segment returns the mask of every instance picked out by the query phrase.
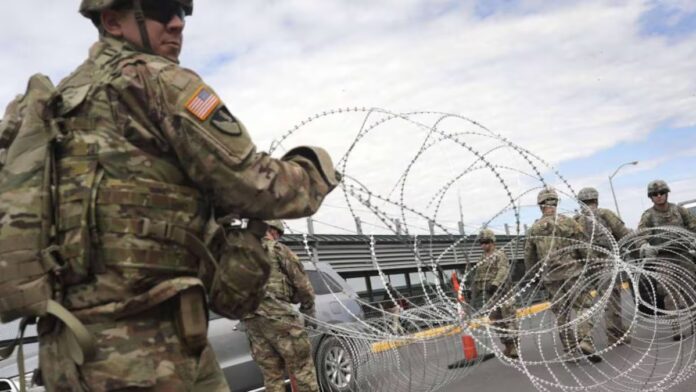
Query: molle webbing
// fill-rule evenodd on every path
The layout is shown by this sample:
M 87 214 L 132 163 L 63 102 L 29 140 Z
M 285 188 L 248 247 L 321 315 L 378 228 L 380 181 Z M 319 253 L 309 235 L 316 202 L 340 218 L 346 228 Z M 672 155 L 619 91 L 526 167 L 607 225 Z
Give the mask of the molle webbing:
M 170 164 L 135 149 L 128 151 L 113 151 L 93 138 L 88 141 L 79 136 L 60 148 L 60 176 L 67 176 L 66 183 L 76 176 L 82 176 L 89 183 L 82 185 L 80 181 L 73 181 L 70 186 L 60 188 L 59 195 L 61 219 L 58 226 L 60 233 L 82 231 L 83 242 L 74 240 L 63 245 L 60 253 L 79 267 L 81 258 L 85 257 L 85 237 L 90 237 L 92 270 L 98 274 L 105 265 L 115 265 L 127 268 L 139 268 L 175 272 L 196 273 L 198 269 L 198 258 L 210 256 L 196 235 L 203 229 L 193 222 L 200 219 L 202 201 L 198 191 L 185 186 L 146 179 L 125 180 L 108 177 L 101 166 L 110 167 L 110 160 L 146 159 L 152 162 L 156 174 L 168 173 L 172 170 Z M 122 238 L 129 235 L 154 240 L 157 244 L 135 243 Z M 75 127 L 89 125 L 89 121 L 74 121 L 65 125 Z
M 197 260 L 201 257 L 208 257 L 208 252 L 196 235 L 183 226 L 164 221 L 147 218 L 114 217 L 97 213 L 95 225 L 98 236 L 102 237 L 109 234 L 130 235 L 145 239 L 152 239 L 164 244 L 172 243 L 182 247 L 190 252 L 182 252 L 170 247 L 171 250 L 151 249 L 138 249 L 131 247 L 109 245 L 110 241 L 97 248 L 97 257 L 107 265 L 120 265 L 126 267 L 196 272 L 198 267 Z M 142 188 L 142 183 L 138 183 L 139 191 L 101 187 L 95 202 L 98 206 L 115 205 L 124 207 L 133 206 L 181 212 L 193 217 L 198 211 L 199 201 L 191 197 L 179 195 L 167 195 L 148 192 Z M 76 229 L 82 225 L 81 215 L 72 215 L 61 220 L 60 230 L 65 231 Z M 80 251 L 79 244 L 68 244 L 61 253 L 67 258 L 78 257 Z M 62 200 L 67 202 L 81 199 L 88 196 L 88 192 L 75 192 Z
M 46 272 L 44 265 L 33 256 L 29 257 L 26 257 L 25 260 L 10 264 L 2 268 L 2 273 L 0 276 L 0 285 L 8 281 L 28 276 L 31 277 L 38 276 Z M 0 292 L 0 295 L 7 295 L 4 293 Z

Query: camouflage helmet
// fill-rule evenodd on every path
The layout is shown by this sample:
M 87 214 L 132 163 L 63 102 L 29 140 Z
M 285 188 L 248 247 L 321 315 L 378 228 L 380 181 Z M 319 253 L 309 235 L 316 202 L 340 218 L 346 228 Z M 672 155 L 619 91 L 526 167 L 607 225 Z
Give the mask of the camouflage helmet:
M 265 222 L 269 227 L 269 228 L 273 228 L 277 230 L 280 234 L 284 234 L 284 225 L 282 221 L 280 220 L 269 220 Z
M 578 193 L 578 200 L 585 202 L 585 201 L 594 200 L 598 200 L 599 196 L 598 192 L 595 188 L 591 187 L 586 187 L 581 189 Z
M 489 229 L 483 229 L 479 234 L 479 241 L 489 241 L 494 242 L 497 240 L 493 231 Z
M 84 16 L 93 20 L 95 20 L 95 15 L 99 12 L 111 8 L 120 3 L 124 3 L 124 0 L 82 0 L 80 5 L 79 12 Z M 171 0 L 178 2 L 183 8 L 187 16 L 191 15 L 193 10 L 193 0 Z M 160 1 L 162 0 L 155 0 Z
M 550 187 L 545 187 L 545 188 L 541 190 L 538 194 L 537 199 L 537 204 L 540 205 L 544 204 L 548 200 L 559 200 L 558 195 L 554 188 Z
M 662 180 L 653 180 L 648 184 L 647 189 L 648 197 L 652 193 L 663 191 L 670 192 L 670 189 L 666 182 Z

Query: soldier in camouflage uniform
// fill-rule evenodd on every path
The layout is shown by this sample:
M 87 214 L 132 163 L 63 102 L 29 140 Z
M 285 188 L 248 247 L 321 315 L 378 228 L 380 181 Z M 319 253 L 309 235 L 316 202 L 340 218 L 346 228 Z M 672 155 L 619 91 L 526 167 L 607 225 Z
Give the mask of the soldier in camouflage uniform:
M 505 253 L 501 250 L 496 250 L 495 237 L 493 231 L 484 228 L 479 235 L 479 242 L 483 251 L 481 258 L 476 265 L 476 270 L 473 281 L 472 294 L 472 306 L 478 309 L 487 303 L 491 305 L 496 304 L 492 300 L 500 300 L 500 293 L 504 292 L 510 269 L 510 263 Z M 502 330 L 514 331 L 516 327 L 516 313 L 514 308 L 511 304 L 497 304 L 498 308 L 489 315 L 494 325 Z M 516 339 L 509 336 L 501 336 L 500 338 L 505 347 L 503 354 L 511 358 L 518 358 Z
M 200 240 L 212 209 L 218 217 L 233 214 L 245 218 L 264 219 L 307 216 L 317 210 L 325 195 L 336 186 L 338 178 L 325 151 L 307 147 L 290 151 L 279 161 L 257 151 L 244 126 L 231 113 L 214 91 L 195 73 L 178 65 L 185 16 L 192 14 L 192 0 L 83 0 L 79 11 L 94 22 L 100 33 L 99 41 L 92 46 L 87 60 L 57 86 L 62 96 L 62 131 L 67 135 L 58 148 L 59 254 L 65 264 L 63 305 L 83 322 L 96 340 L 96 356 L 83 360 L 74 354 L 74 338 L 50 317 L 39 320 L 40 369 L 48 391 L 114 390 L 163 391 L 225 391 L 229 389 L 208 341 L 204 282 L 197 277 L 206 251 Z
M 286 371 L 295 382 L 299 391 L 315 392 L 319 391 L 309 338 L 303 324 L 309 325 L 315 316 L 314 291 L 299 259 L 288 247 L 278 241 L 284 231 L 282 221 L 268 221 L 269 227 L 263 243 L 271 259 L 271 272 L 266 288 L 266 295 L 257 310 L 243 319 L 250 343 L 252 356 L 261 369 L 264 377 L 265 391 L 270 392 L 285 392 L 284 375 Z M 293 307 L 296 302 L 300 304 L 300 312 L 306 317 L 301 317 Z
M 582 202 L 581 213 L 575 216 L 575 220 L 583 227 L 587 239 L 593 245 L 608 250 L 612 249 L 611 239 L 607 237 L 606 229 L 616 242 L 631 233 L 622 220 L 610 210 L 598 207 L 598 191 L 591 187 L 585 187 L 578 192 L 578 200 Z M 606 332 L 609 344 L 622 343 L 630 343 L 630 336 L 625 336 L 626 332 L 621 315 L 621 283 L 620 279 L 611 285 L 612 289 L 608 305 L 605 310 Z M 595 252 L 593 259 L 599 261 L 608 259 L 608 254 L 604 252 Z M 601 269 L 611 267 L 605 264 L 598 265 Z
M 670 188 L 664 180 L 654 180 L 647 185 L 647 194 L 654 205 L 642 214 L 638 227 L 638 231 L 646 231 L 651 234 L 648 240 L 641 245 L 641 256 L 645 261 L 645 268 L 659 270 L 671 263 L 670 273 L 680 275 L 688 282 L 693 282 L 696 277 L 696 271 L 693 258 L 693 242 L 685 247 L 682 241 L 674 242 L 674 237 L 668 231 L 652 230 L 650 228 L 669 227 L 679 227 L 696 234 L 696 218 L 685 208 L 668 202 Z M 670 311 L 687 307 L 688 294 L 672 288 L 669 292 L 663 284 L 653 281 L 652 283 L 658 297 L 664 301 L 664 309 Z M 675 341 L 681 340 L 683 336 L 679 325 L 675 321 L 673 328 Z M 644 299 L 653 296 L 649 287 L 641 287 L 641 295 Z M 647 282 L 641 281 L 647 286 Z
M 601 357 L 594 355 L 595 349 L 591 334 L 593 322 L 591 317 L 579 323 L 574 322 L 579 315 L 587 312 L 591 306 L 592 298 L 589 290 L 586 285 L 578 281 L 582 276 L 586 255 L 582 248 L 575 247 L 585 241 L 584 229 L 574 220 L 556 212 L 559 199 L 556 191 L 552 188 L 545 188 L 537 195 L 537 202 L 543 214 L 526 233 L 525 250 L 525 265 L 528 272 L 536 273 L 541 268 L 541 279 L 549 295 L 551 302 L 551 309 L 556 316 L 561 342 L 565 351 L 570 354 L 578 348 L 591 362 L 601 362 Z M 576 312 L 576 318 L 571 317 L 571 311 Z

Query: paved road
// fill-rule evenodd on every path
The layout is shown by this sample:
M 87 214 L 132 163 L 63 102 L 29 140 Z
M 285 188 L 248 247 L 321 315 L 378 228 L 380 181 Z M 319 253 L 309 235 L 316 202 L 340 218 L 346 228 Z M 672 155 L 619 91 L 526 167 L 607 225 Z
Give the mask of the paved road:
M 619 347 L 603 355 L 604 361 L 596 366 L 585 360 L 575 363 L 557 363 L 546 365 L 530 365 L 527 369 L 529 373 L 551 383 L 546 385 L 547 391 L 562 391 L 551 376 L 552 372 L 562 384 L 575 387 L 579 390 L 602 391 L 640 391 L 649 389 L 660 390 L 656 384 L 664 379 L 671 372 L 670 380 L 675 379 L 675 374 L 686 367 L 686 363 L 694 363 L 694 338 L 687 339 L 681 346 L 672 341 L 669 334 L 665 333 L 658 334 L 658 342 L 649 349 L 652 339 L 650 331 L 637 331 L 631 345 Z M 526 374 L 501 360 L 495 358 L 476 366 L 474 370 L 464 375 L 459 381 L 438 390 L 445 392 L 466 391 L 489 392 L 508 391 L 513 392 L 532 392 L 537 390 Z M 555 347 L 552 336 L 545 336 L 539 342 L 529 338 L 522 339 L 522 354 L 526 361 L 542 360 L 538 347 L 550 355 Z M 661 390 L 673 392 L 694 392 L 696 378 L 692 376 L 670 388 Z M 601 348 L 605 341 L 601 336 L 597 336 L 596 340 Z M 540 315 L 529 322 L 538 322 L 544 315 Z M 678 361 L 680 349 L 686 352 Z M 585 385 L 586 389 L 578 388 Z
M 562 391 L 561 385 L 570 387 L 574 390 L 605 391 L 624 391 L 661 390 L 675 392 L 694 392 L 696 378 L 691 375 L 687 365 L 696 363 L 696 338 L 691 337 L 680 343 L 673 343 L 669 329 L 654 336 L 654 326 L 637 327 L 630 345 L 621 346 L 603 354 L 604 361 L 596 366 L 584 359 L 576 363 L 556 361 L 547 364 L 548 360 L 558 358 L 555 347 L 559 347 L 557 333 L 543 333 L 536 336 L 523 338 L 521 353 L 528 367 L 517 367 L 495 358 L 471 367 L 447 370 L 447 364 L 452 364 L 463 357 L 459 335 L 437 337 L 426 342 L 412 344 L 373 355 L 371 369 L 360 378 L 364 381 L 361 390 L 387 392 L 426 391 L 433 390 L 449 392 L 461 391 L 492 392 L 506 391 L 515 392 L 531 392 L 539 390 Z M 525 330 L 549 328 L 553 325 L 553 314 L 545 310 L 522 323 Z M 600 349 L 607 346 L 600 320 L 595 332 L 595 341 Z M 538 389 L 530 380 L 530 375 L 536 377 L 542 389 Z M 675 385 L 669 385 L 680 373 L 683 381 Z

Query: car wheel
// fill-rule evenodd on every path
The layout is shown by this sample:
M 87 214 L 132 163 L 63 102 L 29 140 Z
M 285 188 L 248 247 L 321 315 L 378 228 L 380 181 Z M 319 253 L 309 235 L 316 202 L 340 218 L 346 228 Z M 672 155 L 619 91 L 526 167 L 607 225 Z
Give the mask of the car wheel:
M 344 392 L 356 390 L 356 380 L 357 370 L 350 345 L 343 340 L 330 336 L 323 340 L 320 345 L 317 352 L 317 370 L 319 382 L 324 392 Z

